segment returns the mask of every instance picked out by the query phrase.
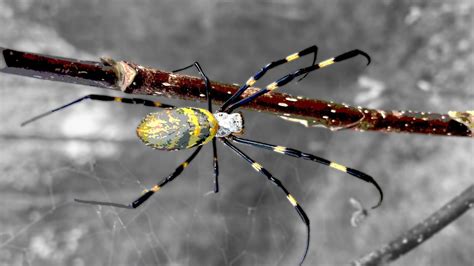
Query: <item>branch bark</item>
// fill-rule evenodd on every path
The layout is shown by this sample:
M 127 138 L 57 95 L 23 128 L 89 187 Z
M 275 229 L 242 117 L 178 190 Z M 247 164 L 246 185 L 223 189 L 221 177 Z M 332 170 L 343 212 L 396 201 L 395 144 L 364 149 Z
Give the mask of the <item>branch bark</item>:
M 399 258 L 401 256 L 415 248 L 424 242 L 445 227 L 454 221 L 471 208 L 474 208 L 474 185 L 470 185 L 464 192 L 457 196 L 437 211 L 423 221 L 382 247 L 365 255 L 358 259 L 353 261 L 350 265 L 357 266 L 365 266 L 384 265 Z
M 127 93 L 136 94 L 157 95 L 188 100 L 205 101 L 205 88 L 201 78 L 187 75 L 176 74 L 123 61 L 115 61 L 109 58 L 102 58 L 102 62 L 83 61 L 18 51 L 4 48 L 0 48 L 0 72 L 20 75 L 48 80 L 79 84 L 121 91 Z M 281 118 L 293 122 L 300 123 L 308 127 L 324 127 L 332 130 L 351 129 L 361 131 L 401 132 L 434 135 L 473 137 L 474 121 L 474 111 L 450 111 L 446 114 L 440 114 L 428 112 L 406 111 L 388 111 L 359 107 L 354 107 L 344 104 L 293 96 L 284 93 L 273 92 L 264 94 L 243 108 L 275 114 Z M 211 81 L 213 92 L 213 103 L 218 104 L 223 102 L 238 89 L 238 86 Z M 251 88 L 240 97 L 248 96 L 259 89 Z

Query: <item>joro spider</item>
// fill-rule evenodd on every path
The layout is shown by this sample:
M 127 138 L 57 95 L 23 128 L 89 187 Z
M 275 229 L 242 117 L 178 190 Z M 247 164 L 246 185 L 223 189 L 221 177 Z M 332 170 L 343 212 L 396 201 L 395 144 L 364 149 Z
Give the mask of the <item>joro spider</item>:
M 297 77 L 302 76 L 299 80 L 303 79 L 311 72 L 360 55 L 365 57 L 370 65 L 371 60 L 368 54 L 360 50 L 353 50 L 315 64 L 317 56 L 318 47 L 314 45 L 303 50 L 267 64 L 251 77 L 228 99 L 222 105 L 217 112 L 213 113 L 212 108 L 212 92 L 209 79 L 197 62 L 173 72 L 178 72 L 192 67 L 196 68 L 204 81 L 206 89 L 207 109 L 191 107 L 177 107 L 159 102 L 145 99 L 116 97 L 92 94 L 85 96 L 67 104 L 32 118 L 21 124 L 24 125 L 87 99 L 91 100 L 119 102 L 120 103 L 137 104 L 166 109 L 162 111 L 150 113 L 141 121 L 136 130 L 138 136 L 146 145 L 156 149 L 169 151 L 196 148 L 193 153 L 170 174 L 152 187 L 146 190 L 135 200 L 128 205 L 117 203 L 76 199 L 76 202 L 98 205 L 103 205 L 129 209 L 134 209 L 138 207 L 167 184 L 179 176 L 182 172 L 200 152 L 203 145 L 212 141 L 213 154 L 214 188 L 216 194 L 219 190 L 219 184 L 218 179 L 219 171 L 217 155 L 216 140 L 220 141 L 248 163 L 256 171 L 264 176 L 284 193 L 287 199 L 297 212 L 307 229 L 306 247 L 300 262 L 300 266 L 304 261 L 309 250 L 310 236 L 310 220 L 301 206 L 282 183 L 259 163 L 255 161 L 235 146 L 231 142 L 268 150 L 278 153 L 319 163 L 351 175 L 374 185 L 380 194 L 379 201 L 373 208 L 379 207 L 383 199 L 382 189 L 372 177 L 362 172 L 305 152 L 290 148 L 242 138 L 235 136 L 243 133 L 244 121 L 241 113 L 233 111 L 262 95 L 285 85 Z M 242 94 L 270 70 L 276 67 L 310 54 L 314 54 L 312 64 L 286 75 L 249 96 L 239 99 Z

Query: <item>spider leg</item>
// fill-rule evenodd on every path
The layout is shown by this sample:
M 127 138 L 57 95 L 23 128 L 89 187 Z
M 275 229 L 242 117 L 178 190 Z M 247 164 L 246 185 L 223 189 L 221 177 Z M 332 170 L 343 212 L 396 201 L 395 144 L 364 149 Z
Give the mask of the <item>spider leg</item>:
M 290 55 L 282 59 L 277 60 L 270 63 L 261 68 L 256 74 L 248 79 L 246 83 L 239 88 L 219 109 L 221 111 L 225 111 L 229 105 L 233 103 L 243 92 L 255 84 L 257 80 L 258 80 L 265 75 L 267 71 L 276 67 L 295 60 L 306 55 L 310 54 L 314 54 L 313 61 L 311 65 L 314 65 L 317 57 L 318 49 L 319 48 L 315 45 L 307 48 L 303 50 L 296 53 Z M 306 77 L 309 72 L 307 74 L 298 80 L 300 81 Z
M 133 104 L 141 104 L 146 106 L 164 108 L 174 108 L 174 106 L 162 103 L 161 102 L 138 98 L 129 98 L 117 97 L 105 95 L 90 94 L 75 100 L 69 103 L 54 109 L 41 114 L 36 116 L 21 123 L 21 127 L 53 113 L 61 110 L 87 99 L 91 100 L 104 101 L 109 101 L 122 103 Z
M 208 102 L 208 109 L 212 114 L 212 105 L 211 90 L 211 86 L 210 81 L 206 74 L 204 72 L 202 68 L 198 62 L 194 62 L 194 63 L 188 66 L 175 70 L 171 71 L 174 73 L 182 71 L 188 69 L 192 67 L 196 67 L 196 68 L 203 79 L 205 83 L 206 91 L 206 95 Z
M 323 61 L 317 64 L 312 65 L 308 67 L 302 68 L 294 72 L 284 76 L 276 81 L 271 83 L 264 88 L 263 88 L 251 95 L 234 103 L 227 107 L 226 111 L 229 112 L 239 107 L 252 101 L 258 97 L 270 91 L 272 91 L 287 84 L 295 78 L 302 75 L 305 75 L 310 72 L 326 67 L 335 63 L 343 61 L 354 57 L 360 55 L 364 56 L 368 61 L 367 66 L 371 61 L 370 56 L 366 53 L 360 50 L 355 49 L 350 51 L 329 59 Z
M 374 178 L 360 171 L 339 164 L 314 155 L 302 152 L 298 150 L 281 146 L 278 146 L 266 143 L 241 138 L 234 136 L 229 136 L 229 139 L 238 143 L 268 150 L 294 157 L 303 159 L 308 160 L 322 164 L 343 172 L 347 173 L 364 181 L 370 183 L 374 185 L 378 191 L 380 196 L 377 204 L 371 208 L 376 208 L 380 206 L 383 200 L 383 192 L 379 185 L 374 179 Z
M 218 181 L 219 171 L 218 163 L 217 150 L 216 143 L 216 139 L 215 137 L 212 141 L 213 153 L 213 159 L 214 185 L 214 193 L 218 193 L 219 191 L 219 185 Z
M 151 188 L 144 191 L 140 197 L 139 197 L 131 203 L 127 205 L 118 203 L 107 202 L 97 201 L 91 201 L 87 200 L 75 199 L 76 202 L 95 205 L 111 206 L 114 207 L 130 209 L 134 209 L 138 207 L 148 199 L 156 192 L 160 190 L 163 186 L 172 181 L 183 172 L 183 171 L 197 155 L 203 146 L 199 146 L 194 152 L 169 175 L 161 180 L 161 181 Z
M 212 89 L 209 78 L 207 76 L 198 62 L 194 62 L 194 63 L 188 66 L 172 71 L 174 73 L 182 71 L 188 69 L 192 67 L 195 67 L 203 79 L 205 83 L 206 90 L 206 94 L 208 106 L 208 111 L 212 113 Z M 216 141 L 214 138 L 212 143 L 213 149 L 213 158 L 214 180 L 214 193 L 218 193 L 219 189 L 218 175 L 219 175 L 218 163 L 217 152 Z
M 276 178 L 269 172 L 258 163 L 256 162 L 226 139 L 224 138 L 219 138 L 222 142 L 252 166 L 254 170 L 267 177 L 268 180 L 275 184 L 278 188 L 284 192 L 287 198 L 290 203 L 295 209 L 303 222 L 306 226 L 307 230 L 307 234 L 306 247 L 304 253 L 300 262 L 300 266 L 305 259 L 309 249 L 310 239 L 310 221 L 302 207 L 301 207 L 297 201 L 289 192 L 284 186 L 280 180 Z

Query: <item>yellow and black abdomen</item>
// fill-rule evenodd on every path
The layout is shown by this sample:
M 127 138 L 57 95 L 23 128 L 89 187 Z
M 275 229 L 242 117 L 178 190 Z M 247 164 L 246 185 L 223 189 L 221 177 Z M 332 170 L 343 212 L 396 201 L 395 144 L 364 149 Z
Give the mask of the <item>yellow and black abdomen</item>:
M 137 127 L 137 135 L 145 144 L 153 148 L 163 150 L 176 150 L 185 149 L 205 144 L 215 137 L 218 127 L 218 123 L 213 114 L 206 110 L 199 108 L 185 107 L 165 110 L 160 112 L 151 113 L 146 116 Z

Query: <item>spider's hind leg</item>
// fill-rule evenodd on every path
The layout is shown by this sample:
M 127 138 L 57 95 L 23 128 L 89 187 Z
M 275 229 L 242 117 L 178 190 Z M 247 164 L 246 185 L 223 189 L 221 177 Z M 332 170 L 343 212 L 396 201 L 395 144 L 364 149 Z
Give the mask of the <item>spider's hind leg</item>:
M 379 193 L 379 201 L 372 208 L 376 208 L 380 206 L 383 200 L 383 191 L 374 178 L 369 175 L 355 169 L 347 167 L 342 165 L 317 156 L 294 149 L 262 142 L 231 136 L 228 138 L 233 141 L 241 144 L 248 145 L 254 147 L 269 150 L 278 153 L 297 158 L 300 158 L 322 164 L 342 172 L 346 173 L 366 182 L 373 184 Z
M 46 112 L 29 119 L 21 123 L 21 127 L 51 114 L 55 112 L 59 111 L 88 99 L 91 100 L 104 101 L 108 101 L 121 103 L 134 104 L 139 104 L 151 107 L 166 108 L 174 108 L 174 106 L 156 101 L 152 101 L 147 99 L 137 98 L 129 98 L 109 96 L 107 95 L 90 94 L 75 100 L 71 102 L 59 107 Z
M 183 171 L 197 155 L 203 146 L 199 146 L 195 151 L 168 176 L 163 179 L 157 184 L 150 189 L 145 190 L 140 197 L 135 200 L 129 204 L 123 204 L 110 202 L 94 201 L 87 200 L 75 199 L 76 202 L 95 205 L 109 206 L 128 209 L 133 209 L 137 208 L 152 196 L 156 192 L 160 190 L 163 186 L 172 181 L 182 173 Z
M 263 175 L 271 182 L 277 186 L 285 194 L 287 199 L 290 203 L 293 206 L 303 222 L 305 224 L 307 231 L 306 245 L 304 253 L 301 259 L 299 264 L 302 265 L 306 257 L 309 250 L 310 238 L 310 221 L 307 215 L 303 209 L 294 197 L 290 193 L 282 183 L 280 180 L 275 177 L 267 170 L 263 166 L 256 162 L 251 158 L 239 149 L 232 144 L 227 138 L 220 138 L 224 145 L 225 145 L 235 152 L 236 154 L 242 158 L 251 165 L 254 170 Z

